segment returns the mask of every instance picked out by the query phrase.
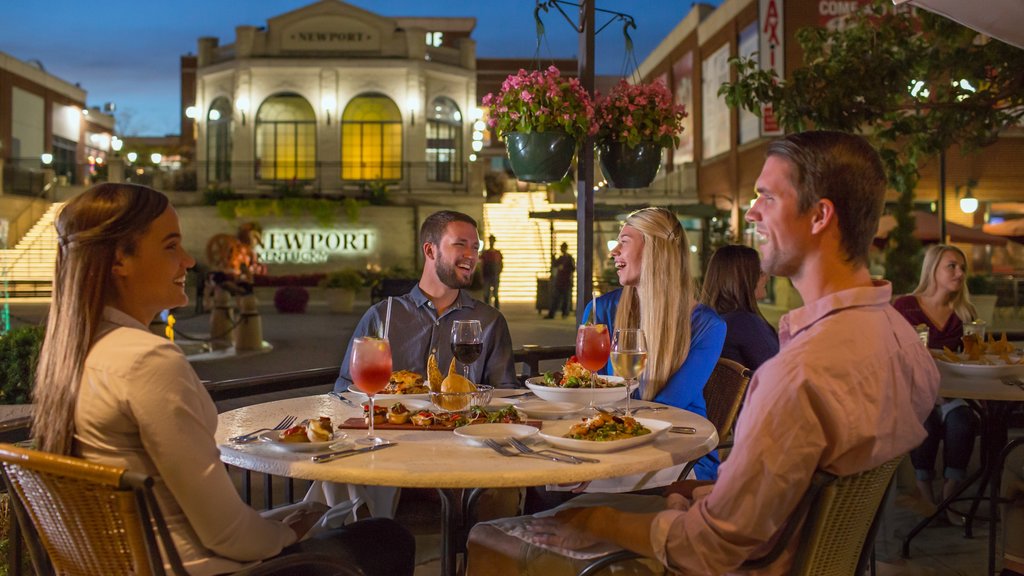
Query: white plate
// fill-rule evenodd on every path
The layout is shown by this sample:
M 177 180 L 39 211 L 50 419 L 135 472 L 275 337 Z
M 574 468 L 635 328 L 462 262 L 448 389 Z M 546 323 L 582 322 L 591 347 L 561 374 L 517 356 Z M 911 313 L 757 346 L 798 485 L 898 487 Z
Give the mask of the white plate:
M 458 436 L 479 444 L 483 444 L 483 440 L 490 439 L 503 440 L 508 437 L 519 438 L 525 438 L 537 434 L 539 430 L 532 426 L 517 424 L 489 423 L 487 424 L 471 424 L 454 429 L 454 434 Z
M 376 400 L 399 399 L 411 398 L 418 399 L 429 400 L 429 394 L 425 393 L 419 394 L 387 394 L 379 393 L 374 396 Z M 361 396 L 369 398 L 367 394 L 359 389 L 355 384 L 351 384 L 348 388 L 348 391 Z
M 976 361 L 950 362 L 942 358 L 935 358 L 937 365 L 955 374 L 971 377 L 988 378 L 1019 377 L 1024 377 L 1024 364 L 1006 364 L 999 356 L 985 355 L 992 364 L 986 364 Z M 1019 354 L 1010 355 L 1011 361 L 1019 359 Z
M 423 410 L 433 410 L 433 404 L 428 400 L 406 397 L 407 395 L 402 395 L 390 396 L 384 399 L 379 395 L 375 397 L 374 403 L 375 407 L 380 407 L 389 408 L 395 404 L 400 402 L 412 412 L 417 412 Z M 364 400 L 360 406 L 369 406 L 369 400 Z
M 492 397 L 490 401 L 487 405 L 488 408 L 497 409 L 502 409 L 516 404 L 517 399 L 511 398 L 500 398 Z
M 624 383 L 620 386 L 603 388 L 567 388 L 547 386 L 543 384 L 543 375 L 527 379 L 526 385 L 537 397 L 550 402 L 568 402 L 588 405 L 592 398 L 595 404 L 603 405 L 626 399 L 626 389 L 623 378 L 616 376 L 601 376 L 601 378 L 613 383 Z M 635 383 L 629 387 L 633 391 L 639 384 Z
M 335 431 L 331 440 L 322 442 L 283 442 L 278 439 L 278 435 L 280 431 L 272 430 L 261 433 L 258 437 L 261 441 L 277 448 L 292 452 L 308 452 L 326 450 L 335 445 L 346 443 L 347 434 L 339 431 Z
M 651 430 L 651 434 L 612 441 L 595 441 L 571 439 L 563 437 L 577 421 L 566 421 L 545 425 L 543 430 L 539 434 L 545 441 L 556 447 L 582 452 L 603 453 L 612 452 L 634 447 L 653 442 L 656 438 L 670 428 L 672 424 L 663 420 L 636 418 L 639 423 Z
M 546 419 L 555 419 L 575 415 L 585 408 L 585 404 L 579 404 L 571 402 L 550 402 L 543 400 L 529 400 L 516 404 L 516 409 L 531 417 Z

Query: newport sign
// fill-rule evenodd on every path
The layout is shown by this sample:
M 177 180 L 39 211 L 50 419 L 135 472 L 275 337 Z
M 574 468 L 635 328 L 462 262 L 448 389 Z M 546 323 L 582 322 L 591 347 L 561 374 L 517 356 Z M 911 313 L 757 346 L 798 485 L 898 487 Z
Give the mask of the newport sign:
M 308 228 L 301 229 L 268 228 L 254 235 L 255 249 L 261 262 L 269 264 L 317 264 L 326 263 L 331 256 L 351 256 L 368 254 L 375 249 L 377 230 L 365 229 Z

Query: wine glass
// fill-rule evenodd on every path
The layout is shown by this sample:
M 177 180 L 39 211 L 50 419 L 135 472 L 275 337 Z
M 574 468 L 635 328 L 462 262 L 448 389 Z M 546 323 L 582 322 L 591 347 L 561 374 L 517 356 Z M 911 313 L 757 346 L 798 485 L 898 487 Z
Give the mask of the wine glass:
M 630 404 L 631 386 L 643 371 L 646 365 L 647 357 L 647 348 L 643 330 L 638 328 L 615 328 L 611 346 L 611 362 L 615 372 L 626 380 L 626 403 L 625 416 L 631 416 Z
M 369 337 L 358 337 L 353 340 L 353 344 L 350 371 L 353 380 L 357 387 L 369 397 L 369 417 L 368 431 L 367 436 L 356 441 L 361 444 L 382 444 L 388 441 L 375 436 L 374 425 L 374 396 L 387 386 L 392 372 L 392 357 L 389 342 L 385 339 Z
M 585 324 L 578 327 L 576 343 L 576 353 L 577 361 L 585 368 L 592 373 L 591 384 L 591 397 L 589 405 L 590 412 L 599 412 L 595 406 L 593 392 L 595 387 L 594 380 L 598 371 L 608 363 L 610 349 L 610 338 L 607 326 L 603 324 Z
M 479 320 L 455 320 L 452 325 L 451 340 L 451 347 L 453 354 L 457 361 L 462 363 L 465 378 L 469 381 L 469 365 L 477 360 L 482 352 L 482 328 Z

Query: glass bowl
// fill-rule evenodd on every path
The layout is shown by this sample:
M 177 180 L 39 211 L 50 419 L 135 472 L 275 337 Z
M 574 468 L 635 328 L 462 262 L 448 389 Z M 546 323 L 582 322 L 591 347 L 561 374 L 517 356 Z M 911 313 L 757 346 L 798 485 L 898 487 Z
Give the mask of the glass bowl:
M 430 392 L 430 399 L 434 406 L 443 411 L 448 412 L 461 412 L 469 409 L 475 406 L 485 407 L 490 402 L 493 390 L 493 387 L 488 385 L 477 385 L 477 390 L 473 392 Z

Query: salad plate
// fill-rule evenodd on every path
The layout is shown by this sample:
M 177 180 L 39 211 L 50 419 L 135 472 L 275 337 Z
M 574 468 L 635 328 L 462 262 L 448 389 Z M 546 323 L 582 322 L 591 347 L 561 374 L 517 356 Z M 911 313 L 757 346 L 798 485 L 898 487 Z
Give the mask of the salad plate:
M 653 419 L 636 418 L 637 422 L 649 429 L 652 433 L 617 440 L 601 441 L 573 439 L 565 437 L 569 430 L 578 421 L 566 421 L 545 425 L 543 430 L 539 433 L 539 437 L 555 447 L 582 452 L 599 453 L 607 453 L 631 448 L 651 443 L 673 425 L 669 422 Z

